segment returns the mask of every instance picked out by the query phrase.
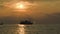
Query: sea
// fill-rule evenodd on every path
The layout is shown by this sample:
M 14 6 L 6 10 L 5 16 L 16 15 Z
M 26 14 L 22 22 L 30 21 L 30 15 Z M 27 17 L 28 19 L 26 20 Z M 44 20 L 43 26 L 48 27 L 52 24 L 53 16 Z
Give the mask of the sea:
M 60 24 L 34 24 L 30 25 L 18 24 L 2 24 L 4 25 L 0 25 L 0 34 L 60 34 Z

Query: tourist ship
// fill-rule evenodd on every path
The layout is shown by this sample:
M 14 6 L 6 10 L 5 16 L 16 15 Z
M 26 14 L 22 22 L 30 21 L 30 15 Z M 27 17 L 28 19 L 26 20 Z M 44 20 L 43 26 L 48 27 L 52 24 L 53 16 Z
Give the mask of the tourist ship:
M 29 25 L 33 24 L 31 21 L 27 20 L 23 21 L 21 21 L 20 24 Z

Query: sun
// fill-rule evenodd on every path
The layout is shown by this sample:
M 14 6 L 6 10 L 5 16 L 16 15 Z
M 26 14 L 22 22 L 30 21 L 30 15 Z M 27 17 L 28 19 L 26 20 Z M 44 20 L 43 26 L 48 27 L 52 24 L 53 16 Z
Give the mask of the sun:
M 21 4 L 18 6 L 16 7 L 19 8 L 23 9 L 25 6 L 22 4 Z
M 27 4 L 23 2 L 19 2 L 21 3 L 16 3 L 16 8 L 19 9 L 26 9 L 27 8 Z

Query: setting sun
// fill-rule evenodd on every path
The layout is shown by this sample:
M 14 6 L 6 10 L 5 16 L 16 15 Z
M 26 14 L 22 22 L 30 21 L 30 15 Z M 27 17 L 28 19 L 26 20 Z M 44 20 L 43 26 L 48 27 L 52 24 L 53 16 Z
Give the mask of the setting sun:
M 18 9 L 26 9 L 27 7 L 28 6 L 24 3 L 22 2 L 18 3 L 16 5 L 17 10 Z
M 25 5 L 21 4 L 17 7 L 23 9 L 25 7 L 23 6 Z

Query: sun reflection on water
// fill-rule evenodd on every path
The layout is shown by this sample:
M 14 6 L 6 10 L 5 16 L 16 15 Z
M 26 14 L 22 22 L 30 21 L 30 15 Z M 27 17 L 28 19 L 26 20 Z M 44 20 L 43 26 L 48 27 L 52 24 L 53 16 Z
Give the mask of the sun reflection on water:
M 19 34 L 25 34 L 25 25 L 22 25 L 18 24 L 19 28 L 18 27 Z

